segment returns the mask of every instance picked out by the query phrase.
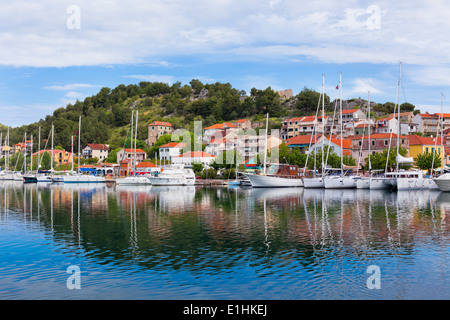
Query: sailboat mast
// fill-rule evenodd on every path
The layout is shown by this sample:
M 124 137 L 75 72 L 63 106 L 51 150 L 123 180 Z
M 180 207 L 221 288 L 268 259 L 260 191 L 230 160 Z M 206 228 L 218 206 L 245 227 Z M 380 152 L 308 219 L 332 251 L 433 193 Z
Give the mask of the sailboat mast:
M 79 120 L 78 137 L 78 167 L 77 169 L 78 173 L 81 173 L 81 168 L 80 164 L 81 158 L 80 146 L 81 142 L 81 116 L 79 116 Z
M 266 166 L 267 150 L 268 133 L 268 114 L 267 112 L 266 121 L 266 125 L 265 142 L 265 146 L 264 159 L 264 163 L 263 172 L 265 176 L 266 174 Z
M 34 170 L 33 169 L 33 135 L 31 135 L 31 143 L 30 158 L 30 171 Z
M 445 152 L 443 144 L 443 123 L 444 121 L 443 116 L 444 118 L 443 109 L 443 93 L 441 93 L 441 111 L 440 134 L 440 147 L 441 153 L 440 151 L 441 161 L 441 171 L 442 169 L 443 170 L 445 163 L 444 161 L 445 157 Z M 441 172 L 442 175 L 442 171 Z
M 397 118 L 397 124 L 398 129 L 397 136 L 397 153 L 396 170 L 398 173 L 399 169 L 399 156 L 400 144 L 399 146 L 400 138 L 400 99 L 401 79 L 401 62 L 399 62 L 399 71 L 398 90 L 397 103 L 398 107 Z M 394 117 L 395 119 L 395 115 L 394 113 Z
M 323 78 L 322 85 L 322 130 L 323 134 L 322 145 L 322 177 L 324 173 L 324 166 L 325 168 L 324 161 L 324 151 L 323 146 L 325 143 L 325 126 L 324 124 L 325 114 L 324 99 L 325 101 L 324 90 L 325 80 L 325 76 L 326 75 L 322 74 Z M 331 140 L 331 137 L 330 138 Z
M 24 149 L 24 163 L 23 161 L 24 169 L 24 174 L 26 174 L 27 158 L 27 151 L 26 153 L 27 145 L 27 134 L 25 131 L 25 135 L 24 142 L 25 140 Z
M 50 169 L 52 175 L 53 173 L 53 156 L 54 140 L 54 126 L 52 123 L 51 134 L 52 132 L 51 148 L 51 167 Z
M 135 134 L 135 140 L 134 149 L 135 147 L 134 154 L 134 159 L 135 157 L 134 166 L 134 176 L 136 176 L 136 169 L 137 153 L 137 134 L 138 118 L 138 110 L 136 110 L 136 117 Z
M 133 133 L 134 117 L 134 109 L 132 112 L 131 124 L 130 137 L 130 149 L 132 155 L 133 153 Z M 127 164 L 127 168 L 129 165 L 130 164 Z M 131 171 L 131 168 L 130 169 Z
M 38 138 L 38 148 L 37 159 L 37 163 L 36 168 L 37 166 L 37 172 L 39 171 L 40 165 L 40 138 L 41 132 L 41 128 L 39 125 L 39 128 L 38 133 L 39 131 Z
M 73 146 L 74 142 L 73 135 L 71 138 L 72 143 L 71 150 L 71 157 L 72 168 L 71 170 L 73 175 L 74 163 L 73 150 Z
M 340 110 L 340 129 L 341 147 L 341 175 L 343 175 L 343 134 L 342 112 L 342 72 L 340 72 L 339 89 Z
M 371 139 L 371 131 L 370 112 L 370 89 L 368 92 L 368 114 L 369 118 L 368 125 L 368 166 L 369 174 L 370 176 L 371 164 Z

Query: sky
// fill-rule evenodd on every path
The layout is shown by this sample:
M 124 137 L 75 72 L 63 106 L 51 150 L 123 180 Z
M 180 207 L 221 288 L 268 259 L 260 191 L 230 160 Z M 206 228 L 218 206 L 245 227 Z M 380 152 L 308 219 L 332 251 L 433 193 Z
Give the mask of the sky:
M 366 1 L 344 0 L 339 1 L 267 0 L 129 0 L 125 1 L 103 0 L 21 0 L 11 1 L 1 0 L 0 23 L 0 123 L 14 127 L 38 121 L 58 108 L 96 94 L 103 87 L 113 88 L 120 84 L 137 84 L 141 81 L 159 81 L 171 84 L 180 80 L 183 85 L 196 78 L 205 83 L 230 83 L 233 87 L 250 92 L 251 88 L 264 89 L 268 87 L 277 90 L 292 89 L 295 95 L 305 87 L 322 91 L 322 75 L 325 75 L 325 91 L 332 100 L 338 97 L 339 74 L 342 74 L 342 98 L 347 99 L 360 97 L 367 99 L 369 90 L 372 102 L 410 102 L 423 112 L 440 112 L 442 93 L 444 112 L 450 112 L 448 100 L 450 96 L 450 43 L 447 38 L 450 31 L 450 3 L 446 1 Z M 398 79 L 401 74 L 401 93 L 398 99 Z

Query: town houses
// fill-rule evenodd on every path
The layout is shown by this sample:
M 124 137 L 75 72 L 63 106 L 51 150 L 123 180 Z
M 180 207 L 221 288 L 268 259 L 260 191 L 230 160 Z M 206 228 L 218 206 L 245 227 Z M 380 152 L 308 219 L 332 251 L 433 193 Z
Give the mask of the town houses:
M 396 148 L 398 143 L 401 148 L 406 150 L 408 158 L 429 152 L 435 152 L 440 155 L 443 165 L 450 165 L 450 114 L 405 112 L 370 118 L 360 108 L 353 108 L 334 115 L 329 113 L 316 116 L 312 115 L 271 119 L 270 132 L 265 130 L 266 122 L 261 119 L 253 121 L 247 118 L 213 124 L 201 129 L 201 136 L 195 136 L 197 144 L 180 142 L 178 135 L 172 135 L 178 129 L 171 122 L 159 120 L 148 122 L 148 137 L 136 148 L 118 148 L 113 151 L 107 143 L 86 143 L 81 150 L 81 156 L 84 164 L 81 169 L 94 170 L 101 174 L 123 176 L 153 173 L 161 170 L 161 165 L 182 164 L 189 167 L 198 162 L 208 169 L 222 153 L 238 153 L 242 163 L 255 163 L 262 160 L 262 154 L 270 154 L 273 149 L 285 145 L 291 153 L 294 149 L 304 154 L 317 153 L 327 147 L 331 152 L 353 158 L 360 166 L 364 165 L 368 158 L 389 148 Z M 33 151 L 33 157 L 42 160 L 44 152 L 50 154 L 54 165 L 65 169 L 78 166 L 78 153 L 59 149 Z M 34 141 L 28 140 L 8 146 L 4 143 L 1 147 L 0 158 L 20 153 L 31 153 Z M 161 138 L 167 134 L 175 141 L 160 143 Z M 271 161 L 283 161 L 283 159 L 271 159 Z

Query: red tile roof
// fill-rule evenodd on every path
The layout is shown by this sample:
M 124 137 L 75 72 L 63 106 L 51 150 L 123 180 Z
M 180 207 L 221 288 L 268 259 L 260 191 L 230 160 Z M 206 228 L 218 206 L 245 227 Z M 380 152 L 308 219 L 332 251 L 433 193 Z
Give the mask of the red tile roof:
M 232 128 L 237 128 L 237 126 L 233 124 L 228 122 L 226 122 L 219 124 L 215 124 L 211 126 L 205 128 L 205 130 L 214 129 L 224 129 L 225 127 Z
M 135 149 L 136 151 L 136 153 L 147 153 L 141 149 L 136 149 L 132 148 L 134 149 L 128 148 L 130 149 L 125 149 L 125 151 L 127 153 L 134 153 Z M 119 150 L 121 151 L 124 150 L 124 149 Z
M 416 135 L 408 135 L 409 143 L 411 145 L 435 145 L 436 143 L 436 138 L 434 138 L 424 137 Z M 439 137 L 437 142 L 438 146 L 440 144 Z
M 144 162 L 142 162 L 136 165 L 137 168 L 141 168 L 156 167 L 156 165 L 150 162 L 146 161 Z
M 173 148 L 177 147 L 178 148 L 182 148 L 186 147 L 186 143 L 171 142 L 166 144 L 165 144 L 159 147 L 160 148 Z
M 348 139 L 342 139 L 342 145 L 343 149 L 352 149 L 352 140 Z M 341 139 L 333 139 L 335 138 L 328 139 L 327 137 L 327 141 L 328 140 L 340 147 L 341 145 Z
M 109 150 L 109 147 L 107 145 L 103 144 L 87 144 L 91 149 L 96 150 Z
M 292 145 L 303 145 L 307 144 L 309 145 L 310 143 L 314 144 L 317 139 L 318 141 L 321 137 L 321 136 L 319 133 L 316 138 L 312 135 L 299 135 L 286 140 L 286 144 L 287 146 Z
M 194 158 L 199 157 L 215 157 L 215 156 L 202 151 L 191 151 L 182 154 L 176 157 L 190 157 Z
M 343 109 L 342 114 L 352 114 L 358 111 L 359 110 L 361 109 L 350 109 L 348 110 L 344 110 Z
M 171 128 L 172 124 L 168 122 L 154 121 L 153 123 L 149 124 L 149 126 L 153 125 L 160 126 L 170 126 Z

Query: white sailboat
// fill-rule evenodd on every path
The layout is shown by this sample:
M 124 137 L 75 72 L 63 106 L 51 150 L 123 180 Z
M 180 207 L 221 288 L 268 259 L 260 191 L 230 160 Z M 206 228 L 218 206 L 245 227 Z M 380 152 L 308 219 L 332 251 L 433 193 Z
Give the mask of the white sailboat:
M 14 180 L 14 172 L 10 171 L 9 168 L 10 153 L 9 148 L 9 126 L 7 129 L 7 134 L 5 138 L 5 155 L 4 153 L 5 161 L 5 170 L 0 172 L 0 180 L 7 180 L 11 181 Z
M 340 171 L 341 171 L 340 175 L 336 176 L 329 176 L 325 177 L 324 181 L 324 185 L 326 189 L 332 189 L 336 188 L 340 189 L 345 188 L 345 189 L 352 188 L 356 188 L 356 177 L 352 176 L 347 176 L 344 174 L 343 153 L 343 133 L 342 110 L 342 73 L 340 73 L 339 89 L 340 111 L 340 128 L 341 150 L 341 166 Z
M 138 116 L 138 110 L 136 110 L 136 114 L 135 135 L 135 139 L 133 159 L 134 171 L 134 175 L 132 176 L 128 176 L 123 178 L 119 178 L 115 181 L 117 185 L 150 185 L 151 183 L 147 176 L 138 176 L 136 172 L 136 163 L 137 159 L 136 146 L 137 148 L 136 142 L 137 138 Z M 131 147 L 133 147 L 133 113 L 132 111 L 131 128 L 131 133 L 130 131 L 131 140 L 130 138 L 131 143 Z
M 427 178 L 422 171 L 411 171 L 399 170 L 399 164 L 404 164 L 402 163 L 410 164 L 414 163 L 413 158 L 406 158 L 400 155 L 399 151 L 400 145 L 400 119 L 398 119 L 397 124 L 398 124 L 397 143 L 396 172 L 386 173 L 387 178 L 392 177 L 393 179 L 391 180 L 394 186 L 398 191 L 405 190 L 430 189 L 430 188 L 434 182 L 431 178 Z M 400 99 L 401 77 L 401 61 L 399 65 L 398 98 L 397 104 L 398 106 L 398 115 L 400 115 Z
M 253 188 L 291 187 L 303 187 L 303 182 L 301 176 L 282 176 L 277 174 L 279 168 L 283 164 L 273 164 L 271 167 L 273 171 L 271 174 L 267 174 L 267 167 L 266 162 L 267 152 L 268 130 L 268 113 L 266 119 L 265 148 L 264 152 L 263 173 L 262 175 L 254 174 L 244 174 L 249 180 Z
M 370 90 L 368 93 L 368 163 L 369 177 L 361 177 L 363 178 L 357 180 L 356 183 L 356 188 L 359 189 L 370 189 L 370 182 L 371 160 L 371 139 L 370 141 L 371 136 L 371 132 L 370 113 Z M 361 158 L 362 149 L 364 141 L 364 129 L 363 132 L 361 146 L 360 156 Z M 358 168 L 360 164 L 361 163 L 358 163 Z
M 53 183 L 54 182 L 73 183 L 102 183 L 106 182 L 106 178 L 93 175 L 87 175 L 80 173 L 82 172 L 77 172 L 79 173 L 68 174 L 57 177 L 52 178 Z M 78 152 L 78 170 L 80 170 L 80 162 L 81 154 L 80 150 L 81 144 L 80 138 L 81 134 L 81 115 L 79 118 Z M 73 166 L 73 159 L 72 161 L 72 168 Z M 73 151 L 72 153 L 72 158 L 73 156 Z
M 322 142 L 322 165 L 321 172 L 322 170 L 321 176 L 305 177 L 302 179 L 304 188 L 324 188 L 324 174 L 325 174 L 323 158 L 324 151 L 323 147 L 325 142 Z M 324 106 L 324 102 L 325 98 L 324 93 L 324 75 L 323 74 L 322 89 L 322 93 L 321 97 L 322 101 L 322 124 L 323 134 L 325 137 L 325 127 L 324 123 L 325 119 Z M 316 115 L 317 120 L 319 110 L 320 102 L 320 98 L 317 108 Z M 308 154 L 304 172 L 306 172 L 307 165 L 309 156 L 309 152 Z M 317 134 L 315 130 L 314 130 L 313 134 L 317 143 Z M 309 145 L 309 149 L 311 148 L 312 140 L 313 136 L 311 136 L 311 140 Z M 314 168 L 316 162 L 314 159 Z

